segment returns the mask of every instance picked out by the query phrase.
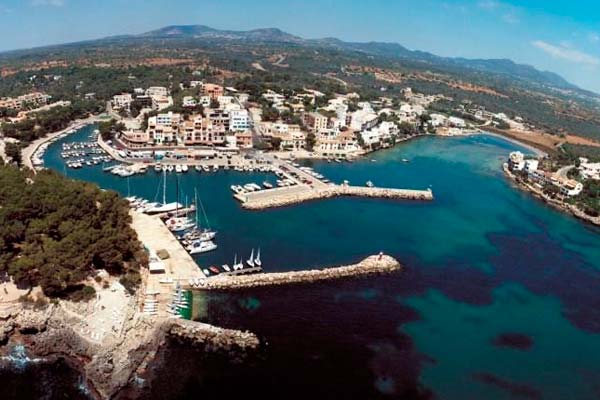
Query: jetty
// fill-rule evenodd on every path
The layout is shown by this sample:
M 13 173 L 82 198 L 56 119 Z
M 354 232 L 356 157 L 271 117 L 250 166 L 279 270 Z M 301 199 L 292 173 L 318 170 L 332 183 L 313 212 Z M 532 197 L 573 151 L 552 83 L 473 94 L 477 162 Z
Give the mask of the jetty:
M 196 279 L 205 279 L 206 277 L 193 259 L 159 217 L 131 211 L 132 221 L 132 227 L 136 230 L 138 238 L 152 255 L 163 254 L 160 260 L 151 260 L 150 271 L 145 272 L 144 277 L 142 291 L 152 296 L 157 302 L 157 310 L 158 316 L 166 317 L 170 315 L 167 310 L 168 305 L 171 301 L 177 282 L 185 282 Z
M 205 290 L 228 290 L 301 283 L 312 283 L 322 281 L 368 275 L 394 272 L 402 269 L 402 265 L 394 258 L 388 255 L 381 254 L 368 257 L 360 262 L 352 265 L 309 270 L 269 273 L 235 276 L 226 276 L 220 275 L 200 281 L 200 286 L 196 289 Z
M 301 185 L 278 188 L 234 195 L 235 198 L 240 201 L 243 208 L 251 210 L 258 210 L 292 205 L 313 200 L 340 197 L 358 197 L 403 200 L 413 200 L 430 201 L 434 199 L 431 189 L 423 190 L 401 189 L 387 188 L 350 186 L 340 185 L 321 185 L 317 186 Z

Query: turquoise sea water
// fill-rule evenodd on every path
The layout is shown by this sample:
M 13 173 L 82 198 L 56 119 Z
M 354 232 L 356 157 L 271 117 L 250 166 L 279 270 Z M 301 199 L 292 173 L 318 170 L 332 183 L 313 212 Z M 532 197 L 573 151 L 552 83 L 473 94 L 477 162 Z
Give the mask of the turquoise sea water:
M 434 202 L 401 202 L 364 199 L 338 199 L 313 202 L 287 208 L 256 212 L 243 211 L 232 197 L 229 185 L 263 181 L 274 176 L 229 171 L 181 174 L 178 179 L 183 198 L 192 199 L 195 186 L 199 190 L 212 227 L 218 229 L 218 251 L 196 258 L 200 265 L 231 263 L 235 254 L 247 257 L 251 248 L 260 247 L 264 268 L 269 272 L 355 262 L 368 255 L 383 251 L 396 257 L 406 266 L 402 273 L 320 284 L 205 295 L 201 319 L 219 325 L 256 331 L 268 344 L 263 359 L 242 371 L 236 378 L 247 384 L 243 393 L 280 396 L 293 386 L 298 397 L 310 394 L 315 398 L 422 398 L 432 395 L 445 399 L 503 399 L 507 398 L 592 399 L 600 395 L 600 230 L 554 210 L 513 187 L 504 177 L 500 167 L 509 152 L 519 147 L 493 136 L 474 136 L 459 138 L 422 138 L 373 155 L 352 164 L 305 162 L 335 182 L 346 179 L 359 186 L 371 179 L 377 186 L 433 189 Z M 152 171 L 128 180 L 102 172 L 100 167 L 66 171 L 59 156 L 61 146 L 53 145 L 46 154 L 46 165 L 70 176 L 98 183 L 101 187 L 153 199 L 160 187 L 159 176 Z M 189 386 L 210 391 L 210 385 L 222 385 L 219 376 L 199 378 L 192 373 L 178 376 L 184 394 Z M 168 177 L 167 200 L 175 201 L 175 173 Z M 87 128 L 63 140 L 83 140 L 92 128 Z

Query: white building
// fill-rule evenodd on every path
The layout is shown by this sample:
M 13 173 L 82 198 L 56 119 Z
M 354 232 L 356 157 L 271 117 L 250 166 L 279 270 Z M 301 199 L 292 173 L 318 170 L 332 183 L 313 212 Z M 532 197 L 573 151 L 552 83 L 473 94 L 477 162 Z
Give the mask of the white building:
M 580 174 L 582 178 L 587 179 L 600 180 L 600 162 L 594 163 L 589 163 L 586 158 L 580 158 L 580 165 L 578 168 Z
M 229 113 L 229 129 L 234 132 L 247 130 L 251 128 L 251 119 L 247 110 L 243 109 L 238 110 L 231 110 Z
M 182 102 L 182 106 L 185 107 L 194 107 L 198 104 L 197 103 L 196 99 L 192 96 L 184 96 Z
M 519 151 L 514 151 L 509 154 L 509 168 L 514 171 L 520 171 L 524 169 L 525 165 L 524 154 Z
M 117 95 L 113 96 L 111 103 L 112 107 L 118 109 L 124 109 L 128 110 L 132 101 L 133 101 L 132 95 L 129 93 L 124 93 Z
M 168 91 L 166 87 L 163 87 L 157 86 L 155 87 L 150 87 L 146 90 L 145 94 L 148 96 L 168 96 Z
M 445 126 L 447 121 L 447 117 L 441 114 L 433 113 L 431 114 L 430 115 L 430 124 L 434 127 L 436 127 Z
M 527 159 L 529 160 L 525 160 L 525 165 L 524 167 L 525 171 L 530 172 L 536 171 L 537 170 L 539 165 L 539 161 L 535 159 Z
M 455 127 L 459 128 L 463 128 L 466 127 L 466 123 L 464 119 L 452 116 L 451 115 L 448 119 L 448 121 L 449 125 Z
M 373 111 L 367 110 L 361 109 L 363 110 L 358 110 L 351 115 L 351 119 L 350 126 L 353 130 L 358 131 L 369 129 L 375 126 L 378 120 L 378 116 Z

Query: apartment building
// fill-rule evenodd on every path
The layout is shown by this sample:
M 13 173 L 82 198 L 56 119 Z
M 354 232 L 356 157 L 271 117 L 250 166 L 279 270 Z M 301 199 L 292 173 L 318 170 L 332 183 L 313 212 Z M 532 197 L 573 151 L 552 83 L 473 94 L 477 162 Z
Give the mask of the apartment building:
M 132 94 L 128 93 L 124 93 L 113 96 L 111 102 L 112 107 L 116 109 L 120 109 L 129 110 L 131 104 L 133 100 Z
M 247 110 L 243 109 L 238 110 L 233 110 L 229 111 L 229 129 L 234 132 L 247 130 L 251 128 L 251 119 Z
M 224 94 L 224 89 L 222 86 L 214 84 L 208 83 L 207 83 L 202 86 L 202 94 L 210 97 L 211 99 L 218 100 L 218 98 Z
M 327 129 L 328 123 L 328 117 L 325 116 L 317 112 L 311 112 L 309 113 L 304 113 L 302 116 L 303 122 L 308 129 L 312 132 L 318 132 L 322 130 Z
M 155 144 L 161 145 L 164 144 L 173 144 L 178 142 L 178 137 L 179 127 L 182 119 L 180 114 L 171 112 L 161 114 L 148 118 L 148 126 L 147 131 L 149 136 Z
M 25 106 L 38 107 L 47 104 L 52 97 L 48 95 L 40 92 L 35 92 L 27 94 L 13 98 L 4 98 L 0 99 L 0 108 L 10 109 L 15 110 L 22 110 Z

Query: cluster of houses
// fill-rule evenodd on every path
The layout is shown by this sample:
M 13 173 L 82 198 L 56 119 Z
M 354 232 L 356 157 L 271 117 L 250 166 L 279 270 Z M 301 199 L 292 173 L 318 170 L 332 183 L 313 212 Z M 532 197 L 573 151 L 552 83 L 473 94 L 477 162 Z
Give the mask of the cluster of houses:
M 560 193 L 565 196 L 570 197 L 580 194 L 583 189 L 583 184 L 576 180 L 565 177 L 553 172 L 545 171 L 539 168 L 539 161 L 536 159 L 526 159 L 522 152 L 516 151 L 510 153 L 508 161 L 508 166 L 511 171 L 516 172 L 520 171 L 526 173 L 527 179 L 531 182 L 541 187 L 545 187 L 547 185 L 552 185 L 558 188 Z
M 194 97 L 183 97 L 182 106 L 192 108 L 201 103 L 204 107 L 204 113 L 196 112 L 186 116 L 182 114 L 171 111 L 161 113 L 147 117 L 147 129 L 131 128 L 122 133 L 120 139 L 128 148 L 138 148 L 176 146 L 217 146 L 241 148 L 252 148 L 252 122 L 249 111 L 242 106 L 248 97 L 240 96 L 224 95 L 224 87 L 213 84 L 203 84 L 192 81 L 192 87 L 198 87 L 200 102 L 196 102 Z M 165 87 L 153 87 L 145 90 L 145 95 L 154 100 L 166 98 L 172 105 L 172 99 Z M 168 107 L 157 106 L 153 104 L 151 110 L 163 110 Z M 145 111 L 139 115 L 145 119 Z M 113 107 L 117 100 L 113 97 Z
M 249 95 L 234 88 L 193 80 L 187 88 L 196 90 L 182 98 L 180 106 L 192 112 L 183 114 L 164 110 L 174 104 L 167 87 L 152 87 L 114 96 L 111 102 L 113 109 L 128 111 L 134 101 L 144 108 L 138 117 L 140 127 L 130 127 L 121 136 L 122 142 L 130 148 L 177 146 L 201 146 L 249 148 L 253 146 L 253 135 L 271 143 L 278 150 L 298 151 L 305 149 L 314 152 L 316 156 L 344 158 L 393 145 L 402 133 L 406 134 L 406 124 L 416 133 L 423 115 L 428 113 L 428 107 L 434 102 L 446 98 L 441 95 L 425 95 L 405 88 L 402 101 L 383 96 L 371 101 L 362 101 L 357 93 L 337 94 L 327 98 L 324 93 L 308 88 L 292 93 L 281 93 L 268 89 L 260 94 L 261 101 L 288 118 L 277 120 L 262 120 L 263 107 L 257 103 L 249 103 Z M 455 130 L 459 133 L 470 125 L 464 119 L 438 114 L 430 114 L 429 129 Z M 146 116 L 151 111 L 158 115 Z M 200 104 L 203 112 L 197 111 Z
M 42 106 L 47 104 L 52 97 L 42 92 L 33 92 L 23 95 L 19 96 L 15 98 L 5 97 L 7 98 L 0 98 L 0 109 L 6 109 L 20 111 L 27 108 L 34 108 Z

